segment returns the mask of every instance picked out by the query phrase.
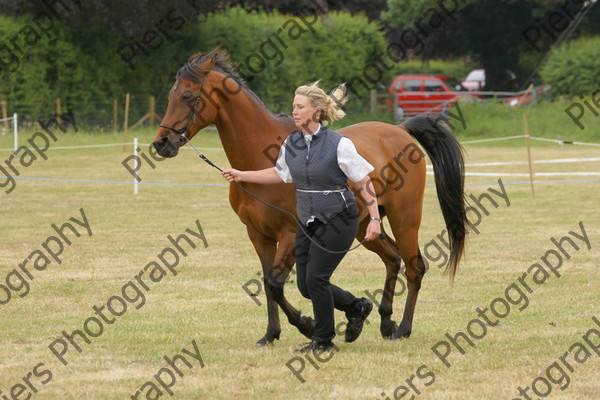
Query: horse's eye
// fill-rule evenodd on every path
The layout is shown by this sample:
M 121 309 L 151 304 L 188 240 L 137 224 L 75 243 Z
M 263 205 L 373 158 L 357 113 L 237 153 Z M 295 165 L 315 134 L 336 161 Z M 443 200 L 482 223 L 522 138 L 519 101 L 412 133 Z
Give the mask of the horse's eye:
M 182 99 L 184 100 L 182 101 L 189 101 L 192 97 L 192 95 L 188 93 L 189 94 L 185 94 Z

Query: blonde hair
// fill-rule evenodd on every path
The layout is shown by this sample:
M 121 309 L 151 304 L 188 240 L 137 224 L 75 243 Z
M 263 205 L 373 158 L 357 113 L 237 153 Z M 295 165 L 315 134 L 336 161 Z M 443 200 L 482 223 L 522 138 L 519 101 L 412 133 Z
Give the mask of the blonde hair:
M 342 106 L 347 102 L 347 97 L 345 84 L 341 84 L 332 91 L 330 95 L 327 95 L 325 91 L 319 87 L 320 80 L 307 85 L 303 85 L 297 88 L 294 95 L 303 95 L 309 98 L 310 102 L 313 107 L 322 107 L 321 114 L 319 117 L 319 121 L 327 125 L 344 117 L 347 114 L 342 110 Z

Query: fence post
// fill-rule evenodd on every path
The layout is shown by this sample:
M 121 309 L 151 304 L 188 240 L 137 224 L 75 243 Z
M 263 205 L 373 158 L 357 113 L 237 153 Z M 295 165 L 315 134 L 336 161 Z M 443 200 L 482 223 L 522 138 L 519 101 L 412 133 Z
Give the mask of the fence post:
M 526 143 L 528 159 L 529 169 L 530 181 L 531 187 L 532 197 L 535 197 L 534 188 L 533 173 L 531 156 L 530 147 L 530 137 L 528 127 L 528 121 L 527 116 L 525 113 L 523 116 L 524 123 L 524 127 L 526 139 Z
M 376 90 L 375 89 L 371 89 L 370 92 L 370 111 L 371 113 L 375 113 L 377 110 L 377 105 L 378 95 Z
M 58 118 L 62 115 L 61 108 L 61 102 L 60 97 L 56 97 L 56 113 L 57 119 L 56 117 L 57 123 L 57 127 L 61 129 L 62 122 L 62 118 Z
M 117 120 L 118 116 L 117 99 L 114 99 L 113 102 L 113 129 L 116 133 L 118 130 L 118 122 Z
M 123 124 L 124 132 L 124 150 L 126 145 L 127 139 L 128 125 L 129 113 L 130 99 L 130 95 L 128 92 L 126 95 L 125 104 L 124 125 Z
M 154 126 L 155 110 L 155 98 L 154 96 L 150 96 L 149 103 L 149 126 L 150 128 Z
M 15 154 L 17 153 L 18 143 L 18 126 L 17 113 L 15 113 L 13 114 L 13 118 L 14 142 Z
M 138 189 L 137 170 L 138 172 L 140 166 L 139 163 L 140 163 L 137 151 L 138 147 L 138 141 L 137 137 L 134 137 L 133 145 L 134 147 L 134 153 L 133 151 L 135 165 L 134 170 L 134 194 L 138 195 Z
M 9 123 L 7 113 L 7 102 L 6 100 L 2 100 L 2 116 L 4 128 L 2 132 L 3 135 L 6 135 L 7 129 L 8 131 Z

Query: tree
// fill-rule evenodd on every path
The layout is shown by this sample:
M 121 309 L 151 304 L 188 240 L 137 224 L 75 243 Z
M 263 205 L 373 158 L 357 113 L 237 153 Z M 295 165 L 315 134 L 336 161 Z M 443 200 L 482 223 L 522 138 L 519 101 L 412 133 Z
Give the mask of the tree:
M 171 0 L 167 2 L 159 0 L 139 0 L 133 1 L 111 0 L 63 0 L 43 2 L 38 0 L 0 0 L 0 8 L 4 14 L 11 14 L 17 16 L 22 16 L 26 14 L 35 15 L 39 13 L 48 13 L 65 22 L 70 26 L 77 29 L 92 26 L 100 27 L 129 36 L 138 34 L 143 32 L 162 18 L 166 10 L 175 9 L 186 14 L 203 14 L 224 6 L 220 0 Z
M 564 0 L 439 0 L 435 2 L 417 2 L 410 0 L 388 0 L 388 11 L 383 13 L 382 17 L 392 29 L 390 34 L 392 39 L 400 37 L 408 30 L 413 30 L 424 40 L 425 44 L 421 56 L 425 58 L 467 56 L 478 62 L 486 71 L 487 89 L 515 89 L 515 85 L 506 79 L 506 70 L 510 70 L 517 74 L 517 83 L 522 86 L 528 75 L 538 64 L 560 34 L 575 17 L 583 2 Z M 592 23 L 600 17 L 600 8 L 592 10 L 574 36 L 600 32 L 600 25 Z
M 250 0 L 240 1 L 231 1 L 227 2 L 228 6 L 238 5 L 255 10 L 273 11 L 276 10 L 284 14 L 298 15 L 308 8 L 313 8 L 318 7 L 327 11 L 342 11 L 347 12 L 353 15 L 360 13 L 365 14 L 370 21 L 380 20 L 380 14 L 386 7 L 387 0 L 334 0 L 330 1 L 324 0 Z
M 348 13 L 335 11 L 324 15 L 318 13 L 306 20 L 313 21 L 310 28 L 302 22 L 302 18 L 281 14 L 276 11 L 268 12 L 254 11 L 237 6 L 203 16 L 200 21 L 200 35 L 203 39 L 203 50 L 208 51 L 218 46 L 228 51 L 240 74 L 256 94 L 269 106 L 276 110 L 289 110 L 290 95 L 297 86 L 321 79 L 322 87 L 330 89 L 346 81 L 352 98 L 368 96 L 368 89 L 390 78 L 388 71 L 374 71 L 368 68 L 373 54 L 382 53 L 387 45 L 379 24 L 371 22 L 363 15 L 352 16 Z
M 52 106 L 55 98 L 60 97 L 64 104 L 71 104 L 80 117 L 85 116 L 89 120 L 97 121 L 97 114 L 112 112 L 112 101 L 129 93 L 138 100 L 131 103 L 132 117 L 147 110 L 147 95 L 160 96 L 158 110 L 162 109 L 161 103 L 172 84 L 175 72 L 184 64 L 188 56 L 198 51 L 199 43 L 197 14 L 193 5 L 199 6 L 201 2 L 179 0 L 166 4 L 153 0 L 141 1 L 135 4 L 110 0 L 81 2 L 74 0 L 47 2 L 55 8 L 47 8 L 43 2 L 13 2 L 1 0 L 9 8 L 11 16 L 0 16 L 0 75 L 3 83 L 0 87 L 0 97 L 9 101 L 23 117 L 32 119 Z M 35 21 L 46 27 L 43 31 Z

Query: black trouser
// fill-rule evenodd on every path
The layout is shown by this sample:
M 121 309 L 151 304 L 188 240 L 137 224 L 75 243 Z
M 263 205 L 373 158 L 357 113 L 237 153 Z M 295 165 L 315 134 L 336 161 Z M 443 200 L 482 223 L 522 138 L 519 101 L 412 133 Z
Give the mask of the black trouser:
M 334 217 L 326 223 L 316 220 L 303 228 L 314 241 L 329 251 L 345 251 L 340 253 L 331 253 L 318 247 L 299 228 L 296 237 L 296 260 L 298 288 L 303 296 L 312 300 L 315 320 L 315 328 L 313 340 L 320 341 L 329 341 L 335 336 L 334 317 L 334 307 L 350 315 L 354 312 L 356 298 L 350 293 L 329 282 L 330 277 L 349 249 L 358 230 L 358 222 L 356 209 L 354 205 Z

